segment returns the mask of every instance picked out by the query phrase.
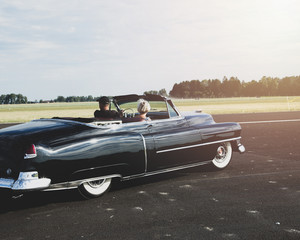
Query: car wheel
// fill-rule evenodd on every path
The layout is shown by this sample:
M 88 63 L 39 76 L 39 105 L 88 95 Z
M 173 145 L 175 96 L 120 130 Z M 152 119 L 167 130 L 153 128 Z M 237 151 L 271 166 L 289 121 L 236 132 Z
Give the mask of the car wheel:
M 231 144 L 230 142 L 226 142 L 221 144 L 217 147 L 216 155 L 212 161 L 212 162 L 211 166 L 216 170 L 223 169 L 228 166 L 231 160 L 232 156 L 232 149 Z
M 79 191 L 82 196 L 88 199 L 98 197 L 102 195 L 109 190 L 110 186 L 111 186 L 112 178 L 104 178 L 106 179 L 102 179 L 86 182 L 82 183 L 78 188 Z

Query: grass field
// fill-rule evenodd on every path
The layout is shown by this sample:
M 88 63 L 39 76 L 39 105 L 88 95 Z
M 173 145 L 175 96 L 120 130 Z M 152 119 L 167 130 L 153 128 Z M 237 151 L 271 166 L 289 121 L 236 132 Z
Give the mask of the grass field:
M 261 112 L 270 112 L 293 111 L 300 111 L 300 96 L 295 97 L 271 97 L 249 98 L 219 98 L 213 99 L 209 98 L 199 99 L 173 99 L 173 101 L 180 111 L 188 111 L 201 110 L 204 112 L 212 114 L 248 113 Z M 26 122 L 34 119 L 58 117 L 93 117 L 93 113 L 98 107 L 98 102 L 85 102 L 83 103 L 45 103 L 31 104 L 9 105 L 0 105 L 0 123 Z

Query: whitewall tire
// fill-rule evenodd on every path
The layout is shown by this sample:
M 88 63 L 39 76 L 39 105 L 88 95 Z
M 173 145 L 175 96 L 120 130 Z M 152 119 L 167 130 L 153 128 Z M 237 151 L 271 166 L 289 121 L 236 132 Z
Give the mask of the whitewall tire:
M 232 156 L 232 147 L 230 142 L 224 142 L 226 143 L 221 143 L 217 148 L 216 155 L 212 161 L 212 162 L 211 166 L 215 169 L 218 170 L 226 168 L 229 164 L 231 160 Z
M 110 186 L 111 186 L 112 178 L 103 178 L 105 179 L 101 179 L 87 182 L 82 183 L 78 188 L 78 189 L 82 196 L 89 199 L 89 198 L 93 198 L 98 197 L 102 195 L 109 190 Z

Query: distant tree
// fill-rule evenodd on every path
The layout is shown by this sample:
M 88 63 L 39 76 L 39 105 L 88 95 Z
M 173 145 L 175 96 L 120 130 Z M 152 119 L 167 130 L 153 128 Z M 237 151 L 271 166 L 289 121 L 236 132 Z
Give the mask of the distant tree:
M 240 80 L 236 77 L 231 77 L 229 80 L 231 90 L 232 90 L 231 96 L 233 97 L 237 97 L 241 96 L 242 85 L 241 84 Z
M 199 80 L 199 86 L 200 88 L 198 90 L 199 94 L 197 95 L 200 97 L 212 97 L 214 94 L 212 88 L 211 89 L 212 81 L 210 80 L 203 80 L 200 82 Z
M 172 97 L 182 97 L 180 96 L 181 94 L 181 89 L 179 84 L 175 83 L 173 86 L 172 90 L 169 92 L 169 95 Z
M 21 94 L 16 94 L 13 93 L 9 94 L 2 94 L 0 97 L 0 104 L 24 104 L 28 102 L 27 97 L 26 97 Z
M 225 97 L 229 97 L 231 96 L 231 92 L 230 85 L 229 81 L 225 75 L 222 82 L 222 95 Z
M 25 97 L 21 94 L 17 94 L 16 97 L 16 102 L 14 103 L 19 104 L 23 104 L 27 103 L 27 97 Z
M 183 83 L 184 89 L 185 89 L 184 94 L 185 92 L 186 97 L 191 98 L 196 98 L 201 97 L 202 86 L 201 82 L 198 80 L 192 80 L 189 82 L 187 81 Z
M 55 102 L 65 102 L 65 97 L 62 96 L 58 96 L 56 100 L 55 98 Z
M 295 96 L 299 96 L 300 94 L 300 76 L 293 76 L 291 77 L 286 77 L 282 79 L 279 80 L 278 87 L 278 95 L 284 96 L 288 96 L 290 95 Z
M 164 97 L 168 96 L 166 89 L 165 88 L 158 91 L 158 93 L 159 95 L 164 96 L 166 96 Z
M 171 95 L 169 96 L 180 98 L 189 98 L 191 94 L 189 81 L 185 81 L 178 84 L 175 84 L 169 94 Z
M 86 101 L 90 102 L 94 101 L 94 99 L 92 95 L 89 95 L 86 100 Z
M 0 104 L 4 104 L 6 95 L 2 94 L 0 97 Z
M 248 97 L 255 97 L 262 96 L 262 89 L 259 83 L 254 80 L 250 81 L 252 82 L 243 82 L 243 86 L 242 95 Z
M 278 78 L 274 78 L 263 76 L 259 82 L 263 90 L 265 96 L 273 96 L 277 95 L 278 89 L 278 84 L 279 80 Z
M 240 80 L 236 77 L 231 77 L 228 81 L 227 77 L 225 77 L 223 78 L 222 87 L 222 92 L 223 96 L 228 97 L 236 97 L 240 96 L 242 87 Z
M 211 93 L 211 97 L 221 97 L 222 95 L 222 84 L 220 80 L 219 79 L 216 79 L 212 80 L 208 80 L 210 81 L 209 88 L 209 89 Z
M 12 93 L 9 95 L 10 100 L 10 104 L 15 104 L 16 102 L 16 94 Z
M 158 91 L 156 90 L 145 91 L 143 94 L 145 95 L 148 94 L 156 95 L 167 96 L 168 95 L 165 89 L 162 89 Z
M 296 76 L 298 77 L 291 77 L 294 79 L 293 82 L 293 95 L 298 96 L 300 95 L 300 76 Z
M 149 90 L 151 91 L 145 91 L 144 94 L 145 96 L 147 94 L 158 95 L 158 91 L 154 90 Z

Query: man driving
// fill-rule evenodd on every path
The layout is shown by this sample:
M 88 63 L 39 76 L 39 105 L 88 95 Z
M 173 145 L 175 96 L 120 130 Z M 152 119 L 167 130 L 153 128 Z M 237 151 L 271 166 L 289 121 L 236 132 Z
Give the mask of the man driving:
M 115 119 L 120 118 L 120 114 L 116 111 L 114 110 L 110 110 L 109 105 L 110 107 L 110 101 L 108 97 L 104 96 L 102 96 L 102 97 L 98 99 L 99 105 L 100 110 L 96 110 L 94 113 L 94 117 L 100 120 L 111 120 Z

